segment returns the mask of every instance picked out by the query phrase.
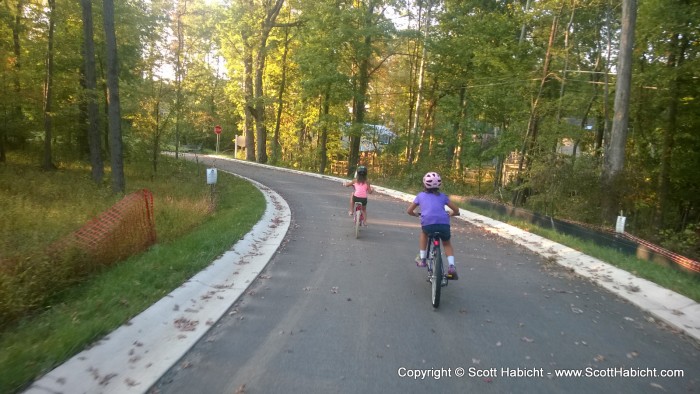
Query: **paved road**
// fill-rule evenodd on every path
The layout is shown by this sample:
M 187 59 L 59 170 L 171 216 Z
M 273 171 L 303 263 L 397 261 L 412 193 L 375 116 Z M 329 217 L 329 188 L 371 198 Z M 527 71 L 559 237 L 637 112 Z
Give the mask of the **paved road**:
M 515 244 L 460 221 L 453 221 L 454 242 L 460 279 L 446 287 L 439 310 L 431 308 L 425 273 L 412 262 L 417 252 L 418 220 L 405 214 L 406 203 L 387 196 L 371 195 L 368 209 L 370 225 L 356 241 L 350 221 L 346 216 L 350 190 L 335 182 L 218 159 L 199 159 L 212 161 L 218 168 L 251 178 L 277 191 L 288 203 L 292 211 L 292 224 L 283 244 L 258 279 L 201 341 L 149 390 L 154 393 L 410 393 L 437 390 L 441 392 L 530 393 L 683 393 L 700 391 L 700 353 L 694 342 L 656 323 L 646 313 L 595 284 Z M 556 377 L 557 371 L 570 369 L 603 377 Z M 668 369 L 683 377 L 660 377 Z M 616 374 L 644 375 L 635 377 L 609 377 Z M 507 372 L 531 376 L 507 377 Z

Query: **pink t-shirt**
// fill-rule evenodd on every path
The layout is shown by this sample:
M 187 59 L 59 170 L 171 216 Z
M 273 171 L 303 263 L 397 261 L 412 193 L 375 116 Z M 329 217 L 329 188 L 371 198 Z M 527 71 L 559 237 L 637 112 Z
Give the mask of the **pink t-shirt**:
M 359 198 L 367 198 L 368 194 L 368 187 L 369 187 L 368 183 L 354 183 L 354 196 L 355 196 Z

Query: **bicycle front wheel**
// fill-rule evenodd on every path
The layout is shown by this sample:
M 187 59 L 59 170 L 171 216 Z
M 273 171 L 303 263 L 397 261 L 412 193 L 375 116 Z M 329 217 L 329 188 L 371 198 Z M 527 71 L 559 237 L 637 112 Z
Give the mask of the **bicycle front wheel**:
M 437 309 L 439 306 L 441 294 L 443 272 L 443 268 L 441 252 L 438 246 L 435 249 L 435 257 L 433 263 L 433 274 L 431 280 L 431 296 L 432 306 Z

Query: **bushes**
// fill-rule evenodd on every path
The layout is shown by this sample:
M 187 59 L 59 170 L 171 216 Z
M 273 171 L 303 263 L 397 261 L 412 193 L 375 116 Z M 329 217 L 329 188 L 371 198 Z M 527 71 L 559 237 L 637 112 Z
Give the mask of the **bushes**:
M 97 269 L 90 261 L 87 254 L 76 248 L 69 248 L 56 253 L 34 253 L 27 257 L 3 261 L 0 265 L 0 329 L 4 328 L 29 313 L 37 310 L 46 305 L 48 300 L 55 296 L 61 291 L 80 281 L 96 271 Z

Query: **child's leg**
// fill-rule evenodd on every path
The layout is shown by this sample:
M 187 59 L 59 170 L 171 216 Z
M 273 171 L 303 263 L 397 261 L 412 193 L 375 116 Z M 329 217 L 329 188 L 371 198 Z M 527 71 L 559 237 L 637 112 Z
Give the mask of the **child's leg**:
M 421 231 L 419 239 L 419 254 L 415 260 L 417 267 L 425 267 L 426 263 L 427 251 L 426 252 L 428 239 L 426 232 Z
M 453 249 L 453 248 L 450 241 L 444 241 L 444 239 L 442 243 L 445 251 L 445 253 L 448 257 L 450 256 L 454 256 Z
M 454 253 L 453 248 L 450 241 L 444 241 L 444 239 L 442 243 L 444 248 L 444 249 L 447 256 L 448 262 L 450 266 L 454 266 L 455 262 L 454 257 Z
M 350 196 L 349 211 L 349 216 L 353 216 L 354 206 L 353 198 L 354 194 L 354 191 L 353 191 Z
M 364 223 L 367 224 L 367 212 L 366 205 L 362 205 L 362 210 L 364 219 Z

